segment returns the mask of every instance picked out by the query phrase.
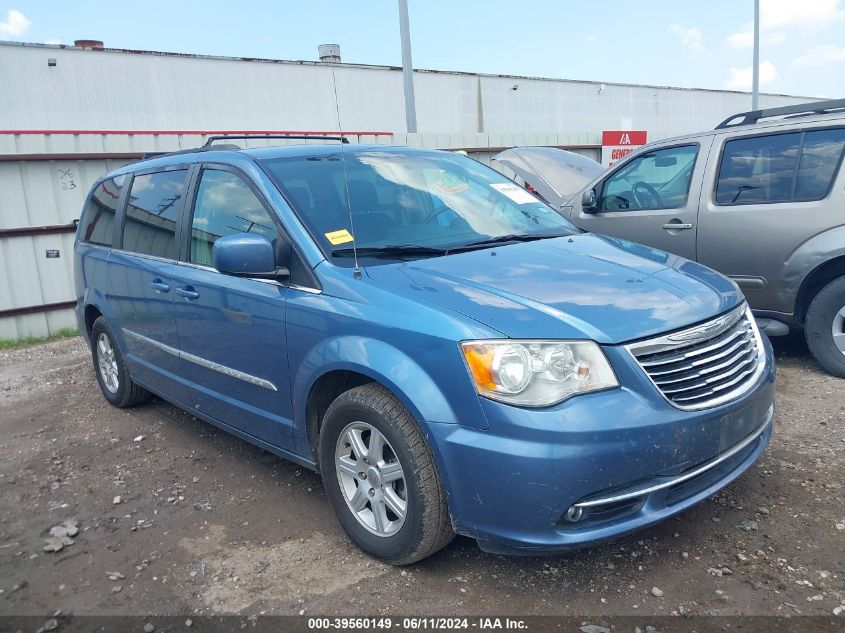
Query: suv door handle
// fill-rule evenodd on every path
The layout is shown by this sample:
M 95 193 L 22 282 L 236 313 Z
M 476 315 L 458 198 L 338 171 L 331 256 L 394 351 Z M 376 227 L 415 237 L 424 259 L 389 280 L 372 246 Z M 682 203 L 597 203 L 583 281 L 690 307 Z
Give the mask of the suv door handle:
M 150 282 L 150 286 L 157 291 L 162 292 L 169 292 L 170 288 L 170 285 L 164 282 L 159 278 L 157 278 Z
M 176 287 L 176 293 L 183 297 L 187 300 L 192 301 L 198 299 L 200 295 L 192 286 L 188 285 L 188 286 Z
M 661 228 L 665 230 L 685 230 L 694 228 L 692 223 L 670 222 L 669 223 L 663 224 Z

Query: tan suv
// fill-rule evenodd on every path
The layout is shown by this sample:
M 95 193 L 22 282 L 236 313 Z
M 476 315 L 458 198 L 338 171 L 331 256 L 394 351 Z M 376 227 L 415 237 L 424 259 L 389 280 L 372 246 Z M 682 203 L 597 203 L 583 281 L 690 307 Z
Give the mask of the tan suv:
M 541 160 L 531 160 L 532 148 L 518 148 L 501 153 L 496 159 L 558 208 L 564 216 L 583 229 L 628 239 L 703 263 L 731 277 L 744 292 L 761 327 L 770 335 L 786 334 L 792 327 L 803 327 L 810 350 L 819 363 L 832 374 L 845 378 L 845 170 L 842 166 L 845 143 L 845 98 L 749 112 L 731 116 L 713 130 L 657 142 L 646 146 L 592 178 L 579 190 L 556 193 L 548 184 L 562 181 L 561 171 L 570 170 L 572 161 L 562 155 L 555 168 L 545 149 Z

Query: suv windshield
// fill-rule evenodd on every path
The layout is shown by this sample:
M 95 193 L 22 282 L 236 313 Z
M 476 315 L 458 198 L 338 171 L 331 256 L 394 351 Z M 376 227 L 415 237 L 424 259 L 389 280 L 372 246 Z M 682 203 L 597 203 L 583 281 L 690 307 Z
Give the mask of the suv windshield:
M 443 152 L 411 150 L 347 149 L 331 152 L 321 149 L 312 153 L 264 160 L 259 162 L 285 196 L 327 256 L 337 255 L 334 261 L 342 266 L 355 236 L 355 246 L 367 256 L 399 259 L 442 255 L 454 249 L 499 245 L 507 242 L 558 236 L 580 231 L 547 205 L 497 172 L 465 156 Z

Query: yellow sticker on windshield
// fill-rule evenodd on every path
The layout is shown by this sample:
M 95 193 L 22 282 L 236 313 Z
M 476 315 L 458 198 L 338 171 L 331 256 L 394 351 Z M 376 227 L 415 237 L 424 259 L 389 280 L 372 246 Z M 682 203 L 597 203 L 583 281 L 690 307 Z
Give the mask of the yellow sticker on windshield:
M 346 229 L 336 230 L 337 231 L 328 232 L 324 234 L 328 241 L 333 245 L 337 245 L 352 242 L 354 238 L 350 232 Z

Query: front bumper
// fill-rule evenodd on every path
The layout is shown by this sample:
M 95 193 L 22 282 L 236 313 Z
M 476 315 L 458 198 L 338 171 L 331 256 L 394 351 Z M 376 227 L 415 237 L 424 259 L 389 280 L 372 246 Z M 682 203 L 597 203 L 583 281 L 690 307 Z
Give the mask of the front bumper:
M 616 369 L 623 388 L 576 397 L 553 408 L 529 410 L 481 399 L 490 426 L 485 431 L 460 425 L 432 424 L 427 425 L 446 488 L 455 531 L 477 539 L 484 550 L 500 553 L 537 554 L 578 548 L 647 527 L 704 500 L 745 472 L 760 456 L 771 438 L 775 372 L 770 345 L 765 337 L 766 365 L 757 385 L 743 397 L 721 406 L 694 412 L 678 410 L 664 400 L 622 348 L 605 349 Z

